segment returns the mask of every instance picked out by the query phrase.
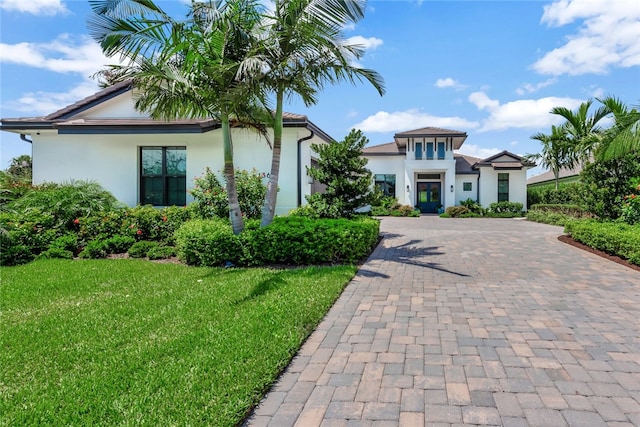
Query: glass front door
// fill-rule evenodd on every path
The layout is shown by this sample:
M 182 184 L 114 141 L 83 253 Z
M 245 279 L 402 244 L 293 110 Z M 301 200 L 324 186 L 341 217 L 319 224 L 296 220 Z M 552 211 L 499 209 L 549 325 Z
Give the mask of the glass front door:
M 422 213 L 437 213 L 438 208 L 441 204 L 440 194 L 441 196 L 441 183 L 437 182 L 419 182 L 417 185 L 417 203 L 418 207 Z

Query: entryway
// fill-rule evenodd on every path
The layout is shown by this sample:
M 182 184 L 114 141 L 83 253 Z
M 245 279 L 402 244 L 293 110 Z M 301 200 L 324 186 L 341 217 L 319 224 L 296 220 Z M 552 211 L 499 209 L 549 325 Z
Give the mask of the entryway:
M 417 201 L 418 209 L 423 213 L 437 213 L 438 209 L 441 204 L 441 182 L 417 182 Z

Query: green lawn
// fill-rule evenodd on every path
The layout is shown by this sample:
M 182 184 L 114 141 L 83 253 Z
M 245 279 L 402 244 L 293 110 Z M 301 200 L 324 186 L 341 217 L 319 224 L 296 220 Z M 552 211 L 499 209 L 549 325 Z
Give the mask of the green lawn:
M 203 425 L 232 426 L 237 424 L 258 401 L 341 292 L 357 268 L 349 266 L 299 269 L 295 270 L 194 268 L 171 264 L 158 264 L 137 260 L 98 260 L 92 261 L 42 260 L 25 265 L 0 269 L 0 340 L 0 425 Z

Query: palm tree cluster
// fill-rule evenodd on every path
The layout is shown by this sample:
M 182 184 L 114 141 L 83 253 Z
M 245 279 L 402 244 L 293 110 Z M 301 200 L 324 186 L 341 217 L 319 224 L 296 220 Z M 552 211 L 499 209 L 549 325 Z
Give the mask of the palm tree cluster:
M 219 121 L 222 130 L 224 151 L 224 171 L 230 208 L 230 220 L 235 234 L 244 228 L 235 185 L 231 127 L 252 127 L 266 137 L 268 128 L 273 131 L 272 152 L 272 163 L 262 215 L 262 226 L 272 223 L 276 206 L 283 127 L 283 108 L 285 100 L 298 95 L 308 107 L 318 102 L 318 95 L 325 84 L 368 81 L 380 94 L 384 95 L 384 82 L 377 72 L 355 65 L 365 52 L 362 46 L 351 43 L 342 36 L 343 29 L 365 17 L 366 0 L 275 0 L 271 3 L 254 0 L 224 0 L 192 1 L 186 19 L 178 20 L 170 16 L 151 0 L 92 0 L 92 12 L 88 20 L 89 31 L 107 56 L 119 55 L 126 65 L 110 66 L 101 74 L 110 84 L 130 80 L 136 89 L 136 108 L 158 119 L 213 118 Z
M 538 161 L 540 165 L 553 171 L 555 180 L 555 189 L 559 188 L 559 175 L 561 169 L 572 169 L 594 157 L 600 160 L 607 160 L 619 157 L 631 152 L 640 151 L 640 112 L 635 109 L 629 109 L 625 104 L 615 97 L 610 96 L 603 99 L 597 99 L 602 104 L 591 115 L 589 111 L 593 103 L 592 99 L 584 102 L 574 111 L 564 107 L 554 107 L 550 113 L 560 116 L 566 121 L 560 126 L 552 126 L 550 134 L 536 133 L 530 137 L 542 143 L 541 153 L 525 155 L 529 160 Z M 600 125 L 601 121 L 608 117 L 614 118 L 612 126 L 605 128 Z

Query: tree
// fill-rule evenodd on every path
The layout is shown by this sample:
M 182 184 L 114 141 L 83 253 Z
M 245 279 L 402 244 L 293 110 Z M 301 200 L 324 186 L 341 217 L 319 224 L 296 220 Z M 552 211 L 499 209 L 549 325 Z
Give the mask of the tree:
M 568 163 L 565 167 L 574 168 L 577 164 L 588 160 L 600 141 L 602 136 L 602 129 L 597 124 L 611 112 L 606 106 L 600 106 L 591 116 L 588 111 L 593 103 L 592 99 L 582 103 L 575 112 L 565 107 L 556 107 L 552 109 L 551 113 L 563 117 L 566 121 L 563 125 L 567 132 L 568 149 L 570 154 Z
M 537 154 L 529 154 L 524 157 L 531 161 L 539 161 L 541 166 L 549 169 L 554 173 L 555 183 L 555 189 L 558 190 L 559 186 L 559 173 L 561 169 L 573 163 L 572 153 L 568 150 L 567 129 L 562 126 L 552 126 L 552 131 L 550 135 L 539 133 L 532 135 L 531 139 L 539 140 L 542 144 L 542 151 Z
M 372 183 L 372 172 L 365 167 L 368 161 L 362 155 L 362 150 L 369 141 L 360 130 L 352 130 L 343 141 L 326 144 L 312 144 L 312 149 L 319 154 L 318 164 L 317 168 L 307 168 L 307 174 L 321 183 L 326 185 L 325 193 L 316 193 L 306 198 L 310 206 L 321 217 L 339 218 L 353 216 L 356 210 L 370 204 L 373 196 Z
M 635 151 L 640 153 L 640 112 L 636 109 L 629 110 L 627 106 L 617 98 L 610 96 L 599 101 L 613 113 L 614 124 L 605 132 L 601 145 L 597 151 L 597 157 L 602 160 L 610 160 Z
M 363 18 L 367 0 L 275 0 L 273 9 L 264 19 L 259 41 L 242 70 L 245 75 L 254 77 L 259 92 L 268 91 L 275 97 L 275 111 L 272 116 L 273 134 L 272 161 L 267 191 L 263 208 L 261 225 L 269 225 L 273 220 L 277 198 L 283 126 L 283 105 L 285 98 L 298 95 L 308 107 L 318 102 L 317 95 L 326 83 L 335 84 L 345 80 L 354 83 L 364 80 L 370 82 L 380 94 L 384 95 L 384 84 L 380 75 L 374 71 L 360 67 L 354 62 L 363 56 L 364 50 L 362 46 L 348 42 L 342 35 L 343 29 Z
M 123 66 L 111 66 L 103 74 L 108 82 L 131 80 L 137 90 L 136 109 L 150 113 L 153 118 L 169 120 L 179 118 L 216 118 L 221 122 L 224 150 L 224 172 L 230 208 L 230 219 L 234 233 L 238 234 L 244 227 L 236 190 L 231 135 L 231 124 L 251 124 L 264 133 L 263 118 L 257 102 L 257 92 L 238 78 L 240 67 L 248 52 L 255 27 L 261 19 L 261 7 L 257 0 L 244 0 L 209 2 L 192 2 L 187 20 L 175 21 L 151 0 L 97 0 L 90 3 L 94 12 L 88 20 L 89 31 L 99 43 L 107 56 L 120 55 L 131 62 Z

